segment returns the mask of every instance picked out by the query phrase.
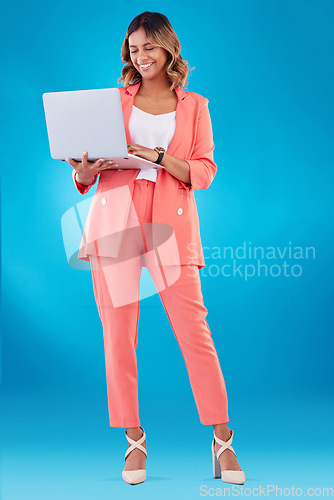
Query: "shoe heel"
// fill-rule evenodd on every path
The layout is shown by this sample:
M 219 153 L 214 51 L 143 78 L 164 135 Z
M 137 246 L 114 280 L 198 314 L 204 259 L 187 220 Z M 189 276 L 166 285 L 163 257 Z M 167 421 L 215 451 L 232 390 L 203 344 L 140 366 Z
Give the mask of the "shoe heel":
M 213 442 L 211 447 L 212 449 L 212 457 L 213 473 L 213 477 L 216 478 L 221 478 L 221 469 L 219 461 L 216 456 L 214 449 L 214 445 Z

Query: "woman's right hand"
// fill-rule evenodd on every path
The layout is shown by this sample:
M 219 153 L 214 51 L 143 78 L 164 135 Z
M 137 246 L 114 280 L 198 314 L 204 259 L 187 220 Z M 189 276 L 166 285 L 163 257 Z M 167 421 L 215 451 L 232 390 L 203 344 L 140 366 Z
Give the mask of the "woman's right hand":
M 82 161 L 78 162 L 71 158 L 66 158 L 66 162 L 68 162 L 76 171 L 79 179 L 85 183 L 89 184 L 93 182 L 95 175 L 99 173 L 101 170 L 105 170 L 109 169 L 113 166 L 118 168 L 118 164 L 111 160 L 105 160 L 103 157 L 94 162 L 90 162 L 87 160 L 88 156 L 87 152 L 83 152 Z

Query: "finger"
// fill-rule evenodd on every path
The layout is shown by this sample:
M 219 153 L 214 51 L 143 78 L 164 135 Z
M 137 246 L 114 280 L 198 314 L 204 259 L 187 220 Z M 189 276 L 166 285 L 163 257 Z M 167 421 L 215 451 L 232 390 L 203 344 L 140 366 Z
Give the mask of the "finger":
M 112 161 L 108 162 L 106 162 L 103 166 L 103 167 L 108 168 L 114 167 L 118 167 L 118 164 Z
M 97 167 L 100 167 L 103 163 L 105 160 L 102 158 L 101 158 L 97 160 L 94 165 Z
M 113 168 L 114 166 L 115 168 L 119 166 L 117 163 L 113 162 L 105 162 L 100 168 L 104 170 Z
M 66 158 L 66 160 L 65 161 L 69 163 L 73 168 L 77 167 L 78 162 L 77 162 L 74 160 L 70 158 Z
M 84 153 L 83 151 L 82 160 L 82 164 L 86 169 L 87 167 L 88 153 L 85 151 Z
M 107 164 L 111 164 L 109 165 L 114 164 L 117 163 L 113 160 L 104 160 L 103 163 Z

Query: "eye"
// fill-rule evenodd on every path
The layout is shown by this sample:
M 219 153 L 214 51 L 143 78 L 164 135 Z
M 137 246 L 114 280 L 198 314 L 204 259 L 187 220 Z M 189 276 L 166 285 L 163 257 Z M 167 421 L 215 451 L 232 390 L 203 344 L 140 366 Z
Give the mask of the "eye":
M 130 53 L 135 53 L 138 51 L 136 50 L 132 50 L 134 51 L 130 51 Z M 147 50 L 154 50 L 154 46 L 153 48 L 147 48 Z

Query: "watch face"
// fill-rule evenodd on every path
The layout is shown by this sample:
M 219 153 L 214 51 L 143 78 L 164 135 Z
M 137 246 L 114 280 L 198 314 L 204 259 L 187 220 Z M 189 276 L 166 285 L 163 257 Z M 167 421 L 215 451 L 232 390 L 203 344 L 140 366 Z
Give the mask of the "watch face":
M 165 152 L 165 149 L 162 147 L 156 147 L 155 150 L 160 153 L 161 152 Z

